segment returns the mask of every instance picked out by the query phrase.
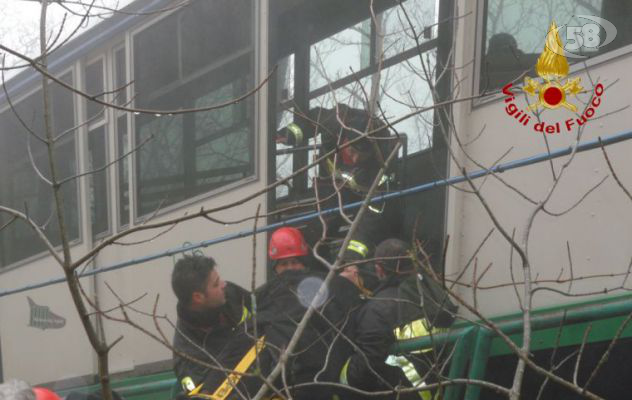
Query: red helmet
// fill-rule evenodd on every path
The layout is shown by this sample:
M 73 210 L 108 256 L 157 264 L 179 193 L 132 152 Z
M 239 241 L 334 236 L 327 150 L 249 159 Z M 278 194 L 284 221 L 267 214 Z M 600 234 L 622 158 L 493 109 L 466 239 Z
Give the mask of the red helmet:
M 36 400 L 61 400 L 61 399 L 57 394 L 50 390 L 46 388 L 40 387 L 33 387 L 32 390 L 36 396 Z
M 301 232 L 297 229 L 292 227 L 282 227 L 273 232 L 270 239 L 268 253 L 270 260 L 276 260 L 294 257 L 306 256 L 310 252 Z

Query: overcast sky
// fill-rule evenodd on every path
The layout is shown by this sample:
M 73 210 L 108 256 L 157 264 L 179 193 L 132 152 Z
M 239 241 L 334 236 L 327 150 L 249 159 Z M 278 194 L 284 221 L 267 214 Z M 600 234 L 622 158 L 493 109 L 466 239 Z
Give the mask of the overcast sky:
M 39 1 L 27 0 L 0 0 L 0 43 L 5 46 L 32 56 L 39 54 L 39 46 L 38 41 L 39 31 L 40 5 Z M 57 4 L 50 4 L 48 18 L 49 33 L 54 29 L 55 37 L 64 20 L 66 14 L 66 19 L 63 25 L 65 35 L 70 34 L 77 26 L 81 22 L 81 18 L 69 13 Z M 134 0 L 94 0 L 94 5 L 120 9 Z M 93 0 L 72 0 L 67 3 L 75 12 L 81 13 L 86 7 L 78 3 L 90 4 Z M 104 17 L 96 16 L 89 20 L 88 24 L 82 30 L 86 29 L 101 21 Z M 6 65 L 14 65 L 18 60 L 7 56 Z M 91 14 L 103 13 L 105 11 L 95 6 Z

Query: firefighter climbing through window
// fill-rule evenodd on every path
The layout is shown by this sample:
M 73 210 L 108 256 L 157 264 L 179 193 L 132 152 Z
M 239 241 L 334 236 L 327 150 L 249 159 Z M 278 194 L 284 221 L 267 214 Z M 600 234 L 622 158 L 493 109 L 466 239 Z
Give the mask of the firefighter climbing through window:
M 305 115 L 297 114 L 296 122 L 285 127 L 277 132 L 277 142 L 294 146 L 305 145 L 309 139 L 320 135 L 322 143 L 321 155 L 330 154 L 319 164 L 319 175 L 315 180 L 316 195 L 322 209 L 337 207 L 341 204 L 347 204 L 363 200 L 384 162 L 395 145 L 395 138 L 381 119 L 370 116 L 366 111 L 339 104 L 335 109 L 313 108 Z M 393 207 L 388 207 L 385 202 L 370 204 L 352 239 L 369 248 L 373 248 L 376 244 L 393 234 L 397 228 L 397 218 L 392 218 Z M 324 244 L 330 244 L 339 234 L 345 222 L 339 212 L 324 216 L 326 236 L 330 241 Z M 303 230 L 308 243 L 315 244 L 322 236 L 323 224 L 315 219 Z M 394 182 L 394 175 L 391 168 L 381 179 L 376 194 L 388 192 Z M 331 258 L 328 246 L 324 246 L 324 252 L 318 252 L 327 258 Z M 353 211 L 344 211 L 348 216 L 353 217 Z

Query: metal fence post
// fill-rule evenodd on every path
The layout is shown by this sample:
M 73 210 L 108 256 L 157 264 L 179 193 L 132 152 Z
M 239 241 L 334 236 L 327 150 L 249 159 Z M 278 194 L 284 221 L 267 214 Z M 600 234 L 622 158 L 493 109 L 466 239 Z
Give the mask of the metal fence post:
M 490 352 L 493 333 L 488 328 L 480 328 L 478 331 L 475 342 L 474 351 L 470 366 L 468 378 L 472 379 L 481 380 L 485 379 L 486 367 Z M 481 386 L 474 384 L 470 385 L 467 385 L 464 400 L 478 400 L 480 396 Z
M 461 337 L 457 340 L 450 364 L 450 368 L 448 378 L 453 379 L 464 377 L 467 363 L 470 357 L 472 344 L 479 329 L 478 327 L 470 327 L 464 331 Z M 457 400 L 460 396 L 463 390 L 463 385 L 459 384 L 450 384 L 445 391 L 444 400 Z

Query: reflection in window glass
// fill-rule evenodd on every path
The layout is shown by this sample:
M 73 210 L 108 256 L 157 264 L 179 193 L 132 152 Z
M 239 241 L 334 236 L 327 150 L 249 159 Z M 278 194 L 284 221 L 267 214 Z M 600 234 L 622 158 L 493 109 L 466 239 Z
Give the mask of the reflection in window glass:
M 19 210 L 27 211 L 30 217 L 42 227 L 49 240 L 55 245 L 60 244 L 59 228 L 54 207 L 52 188 L 39 177 L 29 159 L 28 146 L 30 146 L 35 165 L 42 175 L 50 179 L 49 161 L 45 146 L 30 135 L 22 126 L 11 110 L 7 109 L 0 114 L 0 165 L 0 203 Z M 0 267 L 9 265 L 44 251 L 44 247 L 31 228 L 23 222 L 17 221 L 0 231 Z M 72 94 L 57 84 L 51 83 L 51 105 L 53 134 L 60 134 L 74 126 L 74 107 Z M 41 91 L 36 92 L 15 104 L 16 111 L 25 124 L 39 136 L 45 136 L 43 125 L 43 111 Z M 70 133 L 59 140 L 55 152 L 55 159 L 59 178 L 64 179 L 76 175 L 76 159 L 74 134 Z M 68 238 L 73 241 L 79 237 L 79 219 L 76 180 L 70 180 L 62 186 Z M 6 214 L 0 214 L 0 227 L 10 221 Z M 62 77 L 65 82 L 73 84 L 70 72 Z
M 182 136 L 183 115 L 154 118 L 147 116 L 136 116 L 136 128 L 137 146 L 145 142 L 138 152 L 136 157 L 137 163 L 138 199 L 138 215 L 143 215 L 152 212 L 164 203 L 171 204 L 185 198 L 184 188 L 183 149 Z M 177 195 L 177 198 L 170 198 Z
M 286 154 L 280 154 L 276 156 L 276 180 L 280 180 L 292 174 L 293 166 L 293 154 L 289 152 Z M 292 122 L 294 117 L 293 109 L 285 110 L 280 113 L 277 118 L 277 129 L 280 129 L 286 126 Z M 279 198 L 289 195 L 292 180 L 276 187 L 276 197 Z M 279 151 L 291 149 L 294 147 L 293 146 L 289 146 L 282 143 L 276 143 L 276 150 Z
M 113 94 L 115 99 L 115 103 L 119 105 L 125 104 L 127 100 L 127 86 L 126 61 L 125 49 L 124 47 L 115 51 L 114 56 L 115 90 L 119 90 Z
M 421 108 L 428 107 L 433 104 L 432 96 L 426 79 L 423 75 L 423 70 L 419 57 L 414 57 L 381 71 L 379 83 L 380 86 L 377 99 L 387 120 L 397 129 L 398 133 L 406 134 L 408 138 L 408 154 L 426 149 L 432 146 L 433 110 L 414 115 L 395 124 L 395 120 L 405 117 Z M 310 108 L 316 107 L 333 108 L 338 102 L 354 108 L 367 109 L 365 91 L 369 91 L 374 80 L 371 75 L 353 83 L 342 87 L 311 100 Z M 430 50 L 424 60 L 428 72 L 434 71 L 435 61 L 435 52 Z
M 292 54 L 284 58 L 277 64 L 277 98 L 280 103 L 294 98 L 294 62 L 295 56 Z
M 488 0 L 485 21 L 485 37 L 482 61 L 480 91 L 499 88 L 518 77 L 524 72 L 532 69 L 543 49 L 545 36 L 552 21 L 558 24 L 560 37 L 567 51 L 567 58 L 570 64 L 632 43 L 632 28 L 629 23 L 629 19 L 632 15 L 632 3 L 627 0 L 597 0 L 589 2 L 580 2 L 573 0 L 557 0 L 553 1 L 537 0 L 527 2 L 516 0 Z M 587 36 L 583 33 L 579 39 L 584 45 L 575 50 L 572 45 L 575 41 L 575 31 L 595 22 L 576 16 L 591 15 L 606 19 L 616 26 L 617 32 L 613 42 L 604 47 L 589 45 Z M 603 43 L 606 35 L 602 27 L 595 26 L 599 34 L 599 42 Z
M 56 83 L 51 83 L 52 91 L 51 95 L 52 99 L 52 113 L 53 125 L 56 135 L 62 134 L 76 127 L 74 115 L 74 104 L 73 93 L 69 90 Z M 67 73 L 61 77 L 61 80 L 67 84 L 73 85 L 72 73 Z M 41 94 L 38 100 L 41 103 Z M 42 107 L 41 105 L 37 105 L 38 109 Z
M 421 108 L 430 107 L 433 103 L 432 95 L 429 88 L 428 79 L 423 74 L 423 70 L 419 57 L 414 57 L 407 60 L 383 71 L 380 82 L 380 104 L 385 116 L 399 133 L 406 134 L 408 138 L 408 154 L 426 149 L 432 146 L 433 119 L 434 111 L 430 110 L 410 117 L 400 122 L 395 123 L 394 120 L 405 117 Z M 435 71 L 435 51 L 429 51 L 424 58 L 427 71 Z
M 241 179 L 249 173 L 251 157 L 251 141 L 250 122 L 248 118 L 248 102 L 243 102 L 234 106 L 212 111 L 195 114 L 196 139 L 195 144 L 195 171 L 198 175 L 195 185 L 200 191 L 210 190 L 226 183 Z M 223 102 L 235 97 L 235 94 L 239 92 L 240 82 L 235 82 L 197 100 L 195 104 L 196 109 Z
M 118 172 L 118 176 L 119 216 L 119 228 L 129 224 L 130 201 L 129 196 L 129 173 L 130 157 L 129 155 L 117 162 Z M 127 117 L 124 115 L 117 119 L 117 140 L 118 157 L 119 159 L 130 151 L 128 141 Z
M 308 170 L 307 176 L 308 178 L 307 185 L 308 189 L 313 187 L 314 179 L 319 176 L 319 166 L 318 164 Z M 320 150 L 314 150 L 310 149 L 308 152 L 308 163 L 310 164 L 314 162 L 318 157 L 322 155 Z M 321 135 L 318 135 L 309 139 L 307 144 L 310 148 L 314 148 L 322 143 Z
M 94 96 L 98 95 L 97 98 L 103 101 L 104 85 L 103 60 L 101 59 L 87 65 L 85 69 L 85 87 L 86 93 Z M 104 107 L 98 103 L 90 100 L 86 100 L 87 108 L 87 118 L 90 119 L 96 116 L 100 113 L 97 118 L 103 118 L 104 114 L 103 111 Z
M 327 108 L 333 108 L 339 103 L 345 104 L 353 108 L 367 109 L 368 105 L 368 97 L 371 86 L 371 77 L 360 78 L 357 82 L 349 84 L 310 100 L 310 108 L 318 107 Z
M 383 52 L 386 59 L 404 51 L 415 47 L 417 43 L 415 39 L 416 34 L 420 43 L 436 37 L 437 25 L 438 21 L 437 2 L 426 0 L 409 0 L 387 10 L 381 16 L 381 31 L 384 35 Z
M 310 88 L 315 89 L 326 85 L 331 82 L 358 71 L 369 66 L 370 62 L 370 35 L 371 25 L 369 19 L 350 28 L 348 28 L 317 43 L 312 46 L 310 52 Z
M 252 0 L 193 1 L 181 10 L 155 23 L 134 37 L 134 85 L 136 106 L 158 110 L 186 108 L 202 108 L 230 101 L 250 91 L 253 87 Z M 174 204 L 252 175 L 254 171 L 253 125 L 254 103 L 253 96 L 236 104 L 216 110 L 176 115 L 135 115 L 136 146 L 151 138 L 140 150 L 136 158 L 137 190 L 137 215 L 141 216 L 162 207 Z
M 88 175 L 88 190 L 91 215 L 92 231 L 93 236 L 97 236 L 107 232 L 109 228 L 108 207 L 107 170 L 105 169 Z M 95 171 L 106 165 L 107 161 L 107 140 L 104 125 L 89 132 L 88 137 L 88 171 Z
M 134 36 L 133 45 L 133 51 L 135 100 L 137 105 L 147 105 L 154 96 L 154 93 L 164 92 L 166 86 L 177 81 L 179 77 L 178 58 L 173 55 L 178 53 L 177 12 L 148 27 Z
M 215 0 L 213 1 L 197 1 L 184 8 L 180 24 L 182 60 L 181 66 L 182 70 L 182 76 L 186 78 L 192 74 L 208 68 L 214 64 L 242 51 L 248 50 L 251 44 L 252 10 L 251 0 Z

